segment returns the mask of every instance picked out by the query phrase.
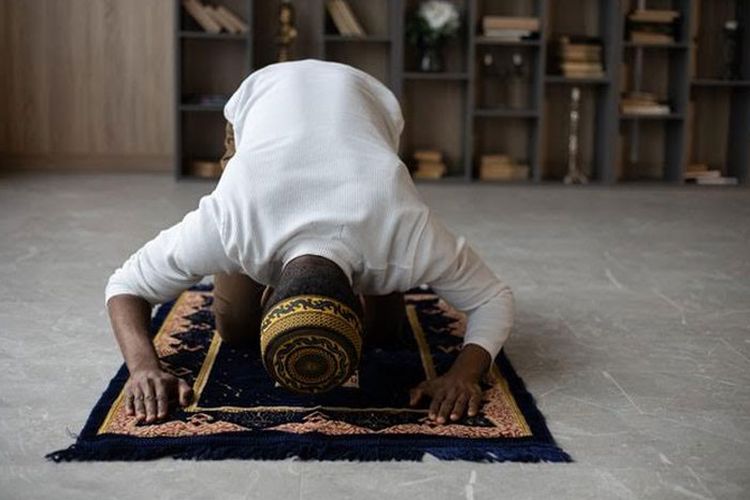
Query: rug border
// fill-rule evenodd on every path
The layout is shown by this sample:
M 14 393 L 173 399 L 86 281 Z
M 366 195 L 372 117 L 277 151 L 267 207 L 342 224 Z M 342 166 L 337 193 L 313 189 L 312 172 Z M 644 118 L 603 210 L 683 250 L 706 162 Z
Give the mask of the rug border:
M 332 438 L 322 433 L 293 434 L 277 431 L 244 431 L 217 435 L 186 437 L 157 437 L 149 438 L 109 434 L 97 435 L 98 430 L 128 378 L 129 372 L 123 363 L 94 407 L 75 443 L 67 448 L 50 453 L 45 457 L 55 462 L 70 461 L 135 461 L 162 458 L 219 460 L 232 458 L 239 459 L 275 460 L 296 457 L 300 459 L 370 461 L 399 460 L 420 461 L 426 453 L 442 460 L 465 460 L 481 462 L 515 461 L 520 462 L 573 462 L 572 458 L 557 445 L 546 424 L 546 420 L 505 354 L 502 350 L 495 361 L 508 384 L 509 390 L 532 432 L 532 437 L 505 438 L 499 443 L 497 438 L 472 439 L 472 447 L 464 447 L 466 438 L 411 434 L 397 435 L 358 435 Z M 158 307 L 151 320 L 151 336 L 155 334 L 177 301 L 173 300 Z M 191 291 L 207 291 L 213 288 L 209 285 L 199 285 Z M 404 447 L 402 442 L 409 442 L 412 446 Z

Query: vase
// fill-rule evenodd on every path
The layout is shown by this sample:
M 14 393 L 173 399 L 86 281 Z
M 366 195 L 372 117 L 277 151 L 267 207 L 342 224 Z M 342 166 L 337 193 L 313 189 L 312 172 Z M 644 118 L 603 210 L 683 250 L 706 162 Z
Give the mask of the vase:
M 442 50 L 438 43 L 423 43 L 418 46 L 419 54 L 418 67 L 420 72 L 439 72 L 443 71 L 444 67 Z

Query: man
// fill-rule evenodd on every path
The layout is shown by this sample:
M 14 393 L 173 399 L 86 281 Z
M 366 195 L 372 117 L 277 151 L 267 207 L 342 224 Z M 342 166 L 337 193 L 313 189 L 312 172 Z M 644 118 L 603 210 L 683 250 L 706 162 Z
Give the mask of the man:
M 111 276 L 105 293 L 112 326 L 130 372 L 125 394 L 128 412 L 147 424 L 166 417 L 172 400 L 186 406 L 192 396 L 188 383 L 162 370 L 148 335 L 151 305 L 170 300 L 207 275 L 214 275 L 217 331 L 224 341 L 237 344 L 261 343 L 266 369 L 284 387 L 309 393 L 329 389 L 343 382 L 356 366 L 362 341 L 376 343 L 403 323 L 403 302 L 400 293 L 425 282 L 455 308 L 468 313 L 468 325 L 463 347 L 450 371 L 415 387 L 410 393 L 412 406 L 429 397 L 429 417 L 439 424 L 477 414 L 481 400 L 480 380 L 508 336 L 513 320 L 513 295 L 461 238 L 454 237 L 423 203 L 397 153 L 403 121 L 398 101 L 387 88 L 366 73 L 342 64 L 307 60 L 271 65 L 248 76 L 226 105 L 224 113 L 233 133 L 228 139 L 230 154 L 217 188 L 179 223 L 161 233 L 135 253 Z

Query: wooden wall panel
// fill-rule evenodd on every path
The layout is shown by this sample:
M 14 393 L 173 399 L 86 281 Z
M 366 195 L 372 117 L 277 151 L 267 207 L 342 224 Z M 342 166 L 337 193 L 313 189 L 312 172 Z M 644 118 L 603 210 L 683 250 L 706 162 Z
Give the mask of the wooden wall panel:
M 165 0 L 1 0 L 0 5 L 0 157 L 0 167 L 60 167 L 171 170 L 173 144 L 173 2 Z

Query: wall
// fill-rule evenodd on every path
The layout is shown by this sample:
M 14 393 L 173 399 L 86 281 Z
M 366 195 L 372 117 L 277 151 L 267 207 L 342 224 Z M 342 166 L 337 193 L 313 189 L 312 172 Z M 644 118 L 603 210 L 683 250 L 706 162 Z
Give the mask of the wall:
M 173 135 L 173 2 L 168 0 L 0 0 L 0 151 L 0 168 L 83 168 L 169 171 L 172 167 Z

